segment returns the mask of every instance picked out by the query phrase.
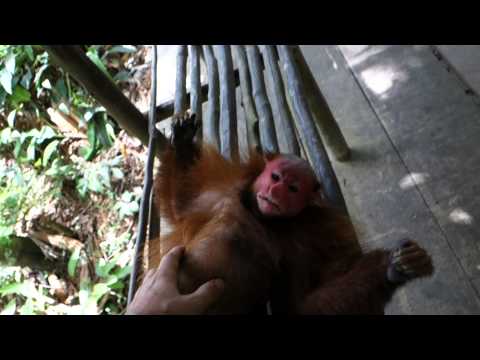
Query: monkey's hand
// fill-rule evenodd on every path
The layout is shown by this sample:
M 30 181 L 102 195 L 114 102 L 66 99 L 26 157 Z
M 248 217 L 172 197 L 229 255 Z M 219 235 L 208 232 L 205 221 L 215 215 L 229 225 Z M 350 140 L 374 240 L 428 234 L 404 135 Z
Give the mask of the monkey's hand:
M 196 119 L 196 115 L 185 113 L 179 116 L 175 116 L 172 120 L 171 129 L 171 143 L 176 149 L 180 149 L 193 143 L 194 137 L 200 126 L 199 122 Z
M 175 151 L 177 160 L 180 165 L 191 165 L 198 154 L 198 150 L 194 142 L 194 137 L 200 126 L 199 122 L 196 119 L 195 114 L 188 115 L 187 112 L 179 116 L 175 116 L 172 120 L 171 129 L 171 143 Z
M 402 239 L 396 248 L 391 251 L 389 259 L 389 264 L 387 272 L 387 279 L 392 283 L 400 284 L 418 277 L 430 276 L 433 272 L 433 266 L 431 258 L 423 248 L 413 241 L 409 239 Z

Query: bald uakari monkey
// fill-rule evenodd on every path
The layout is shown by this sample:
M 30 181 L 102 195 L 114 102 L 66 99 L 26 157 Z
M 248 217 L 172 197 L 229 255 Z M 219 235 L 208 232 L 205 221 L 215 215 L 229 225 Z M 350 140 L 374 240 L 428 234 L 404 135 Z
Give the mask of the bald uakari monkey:
M 150 251 L 150 266 L 154 268 L 168 250 L 179 245 L 186 246 L 185 255 L 180 267 L 178 284 L 181 293 L 190 293 L 207 281 L 217 278 L 224 279 L 224 293 L 207 313 L 254 313 L 269 301 L 274 313 L 317 314 L 383 314 L 385 306 L 396 289 L 415 278 L 431 275 L 433 271 L 431 257 L 413 240 L 401 240 L 393 250 L 380 249 L 364 253 L 360 248 L 353 227 L 348 217 L 328 205 L 323 197 L 321 184 L 306 161 L 293 155 L 251 153 L 247 161 L 225 159 L 217 150 L 207 144 L 199 145 L 193 141 L 198 126 L 193 115 L 175 118 L 172 124 L 171 144 L 164 153 L 155 186 L 155 204 L 171 227 L 171 232 L 152 244 Z

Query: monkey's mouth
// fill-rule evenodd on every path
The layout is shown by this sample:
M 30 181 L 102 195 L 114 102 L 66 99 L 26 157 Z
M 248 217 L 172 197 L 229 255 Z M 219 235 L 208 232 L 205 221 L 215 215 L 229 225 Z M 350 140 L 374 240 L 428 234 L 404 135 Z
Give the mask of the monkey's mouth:
M 270 199 L 267 197 L 261 195 L 257 195 L 258 199 L 268 203 L 269 204 L 273 206 L 276 210 L 280 212 L 281 210 L 278 204 L 274 202 Z

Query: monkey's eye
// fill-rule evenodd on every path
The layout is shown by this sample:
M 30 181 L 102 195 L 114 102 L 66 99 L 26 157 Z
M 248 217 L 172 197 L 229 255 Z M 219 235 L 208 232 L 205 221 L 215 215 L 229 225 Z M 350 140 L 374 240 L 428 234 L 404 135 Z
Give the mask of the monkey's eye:
M 298 187 L 293 185 L 290 185 L 288 188 L 290 192 L 294 193 L 298 192 Z
M 275 182 L 279 181 L 280 179 L 279 175 L 275 173 L 272 173 L 271 176 L 272 180 Z

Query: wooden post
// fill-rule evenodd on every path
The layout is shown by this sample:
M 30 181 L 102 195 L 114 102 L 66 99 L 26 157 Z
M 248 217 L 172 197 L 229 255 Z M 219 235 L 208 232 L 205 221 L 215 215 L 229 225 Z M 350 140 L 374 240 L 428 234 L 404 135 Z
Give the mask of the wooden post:
M 207 67 L 208 81 L 208 104 L 206 117 L 203 128 L 203 137 L 205 141 L 214 145 L 217 150 L 219 150 L 219 83 L 217 62 L 214 56 L 213 51 L 210 45 L 203 45 L 203 53 Z
M 302 81 L 305 87 L 307 99 L 312 112 L 315 118 L 323 139 L 332 151 L 336 159 L 340 161 L 347 161 L 350 157 L 350 150 L 342 133 L 335 119 L 332 114 L 326 101 L 322 94 L 314 77 L 299 47 L 300 46 L 292 46 L 291 49 L 298 67 Z
M 187 108 L 186 99 L 186 73 L 187 51 L 187 46 L 183 45 L 178 46 L 176 61 L 176 82 L 175 95 L 174 114 L 180 114 L 185 112 Z
M 289 46 L 281 45 L 277 47 L 288 84 L 288 91 L 292 101 L 293 108 L 297 115 L 299 122 L 299 131 L 303 133 L 303 137 L 305 140 L 308 153 L 312 161 L 314 171 L 322 182 L 325 190 L 325 194 L 332 206 L 336 207 L 347 213 L 345 202 L 338 183 L 327 154 L 320 137 L 315 127 L 314 120 L 309 108 L 305 89 L 303 88 L 299 70 L 295 65 L 292 49 Z
M 167 119 L 174 114 L 174 106 L 175 98 L 168 100 L 163 102 L 157 106 L 156 114 L 157 122 Z M 201 86 L 201 93 L 202 101 L 206 101 L 204 100 L 208 98 L 209 84 L 205 84 Z M 237 69 L 234 72 L 235 87 L 239 86 L 239 73 Z M 190 98 L 191 96 L 190 92 L 187 92 L 186 97 L 186 104 L 190 103 Z M 148 114 L 144 112 L 143 116 L 147 117 Z
M 220 131 L 221 153 L 225 158 L 230 159 L 238 158 L 238 141 L 236 131 L 230 131 L 237 128 L 236 103 L 233 70 L 233 65 L 230 46 L 222 45 L 216 45 L 214 48 L 216 52 L 219 73 L 220 91 Z
M 284 143 L 287 149 L 282 149 L 282 152 L 291 153 L 296 155 L 300 155 L 300 150 L 294 128 L 294 122 L 286 98 L 285 90 L 279 67 L 278 66 L 277 56 L 275 47 L 270 45 L 265 45 L 263 48 L 264 61 L 266 66 L 268 77 L 273 94 L 273 100 L 278 112 L 278 118 L 275 118 L 275 126 L 280 144 Z
M 197 133 L 195 137 L 198 141 L 202 139 L 202 134 L 203 130 L 201 130 L 203 126 L 202 115 L 201 83 L 200 82 L 200 61 L 199 46 L 195 45 L 189 45 L 190 67 L 191 96 L 191 100 L 190 104 L 191 112 L 196 115 L 196 120 L 200 124 L 200 128 Z
M 132 136 L 139 138 L 144 145 L 148 145 L 148 124 L 147 120 L 137 108 L 131 103 L 114 83 L 86 56 L 81 47 L 68 45 L 69 46 L 43 46 L 55 62 L 81 83 L 118 123 L 125 130 Z M 156 151 L 158 155 L 164 148 L 167 143 L 166 137 L 160 134 L 157 138 Z
M 234 45 L 233 48 L 237 63 L 239 73 L 242 104 L 247 124 L 247 141 L 249 147 L 259 149 L 260 142 L 258 136 L 258 119 L 252 95 L 252 87 L 246 52 L 243 45 Z
M 252 85 L 253 95 L 259 120 L 259 125 L 260 139 L 263 152 L 278 152 L 278 145 L 275 130 L 275 126 L 273 122 L 273 116 L 270 104 L 267 97 L 261 64 L 261 56 L 257 46 L 253 45 L 247 45 L 246 48 L 249 67 L 252 78 Z

